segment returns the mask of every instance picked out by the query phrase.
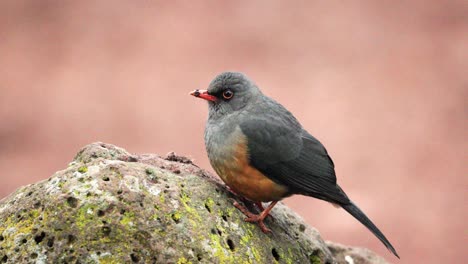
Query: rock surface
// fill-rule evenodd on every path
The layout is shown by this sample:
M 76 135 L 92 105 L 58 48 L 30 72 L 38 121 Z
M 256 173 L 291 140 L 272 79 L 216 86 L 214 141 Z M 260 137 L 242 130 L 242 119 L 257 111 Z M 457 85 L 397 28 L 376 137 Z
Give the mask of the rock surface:
M 368 250 L 347 247 L 323 241 L 317 230 L 307 226 L 301 218 L 282 204 L 275 207 L 265 223 L 273 230 L 272 234 L 263 234 L 256 224 L 243 222 L 244 217 L 232 204 L 234 199 L 240 200 L 226 190 L 219 180 L 195 165 L 188 159 L 171 153 L 165 158 L 154 155 L 131 155 L 123 149 L 105 143 L 93 143 L 83 148 L 65 170 L 57 172 L 47 180 L 20 188 L 8 197 L 0 201 L 0 263 L 200 263 L 386 263 L 383 259 Z
M 353 247 L 343 245 L 329 241 L 325 241 L 329 249 L 336 261 L 340 263 L 353 264 L 365 263 L 380 264 L 385 264 L 389 263 L 384 259 L 368 249 L 365 248 Z

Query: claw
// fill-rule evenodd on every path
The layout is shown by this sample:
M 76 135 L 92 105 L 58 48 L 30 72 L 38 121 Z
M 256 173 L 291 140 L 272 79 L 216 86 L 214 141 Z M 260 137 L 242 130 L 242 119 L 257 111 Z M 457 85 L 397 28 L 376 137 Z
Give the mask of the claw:
M 269 233 L 272 231 L 264 225 L 264 220 L 268 215 L 272 208 L 276 205 L 277 201 L 272 202 L 268 207 L 259 214 L 254 214 L 248 211 L 248 209 L 244 206 L 243 206 L 236 201 L 232 204 L 240 210 L 243 214 L 247 216 L 243 221 L 255 223 L 254 222 L 258 223 L 259 226 L 263 233 Z

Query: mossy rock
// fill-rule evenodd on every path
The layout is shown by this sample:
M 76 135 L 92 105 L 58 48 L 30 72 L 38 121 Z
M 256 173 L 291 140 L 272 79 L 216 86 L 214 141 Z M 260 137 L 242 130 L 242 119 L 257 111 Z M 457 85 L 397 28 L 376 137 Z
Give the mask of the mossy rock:
M 256 224 L 243 222 L 244 217 L 231 203 L 238 198 L 228 192 L 217 179 L 195 165 L 186 158 L 171 154 L 164 158 L 154 155 L 131 155 L 121 148 L 102 143 L 95 143 L 87 146 L 80 151 L 66 169 L 57 172 L 47 180 L 23 187 L 0 202 L 0 263 L 203 263 L 348 263 L 341 257 L 335 258 L 316 230 L 308 226 L 293 212 L 282 204 L 275 207 L 266 223 L 272 230 L 272 234 L 263 234 Z M 372 263 L 365 260 L 356 263 Z

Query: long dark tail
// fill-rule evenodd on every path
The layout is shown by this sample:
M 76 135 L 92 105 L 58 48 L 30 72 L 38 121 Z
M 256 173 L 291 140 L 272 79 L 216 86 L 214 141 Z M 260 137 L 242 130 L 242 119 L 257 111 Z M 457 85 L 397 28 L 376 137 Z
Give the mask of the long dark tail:
M 373 223 L 355 204 L 351 202 L 350 204 L 342 205 L 341 205 L 343 209 L 344 209 L 358 220 L 364 225 L 383 243 L 396 257 L 400 258 L 393 246 L 391 244 L 384 235 Z

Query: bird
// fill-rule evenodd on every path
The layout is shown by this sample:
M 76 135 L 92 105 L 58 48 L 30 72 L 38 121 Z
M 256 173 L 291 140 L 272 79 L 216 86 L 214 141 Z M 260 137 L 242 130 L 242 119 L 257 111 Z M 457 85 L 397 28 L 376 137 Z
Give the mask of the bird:
M 263 222 L 273 208 L 281 200 L 292 195 L 304 195 L 329 202 L 344 209 L 366 227 L 386 246 L 389 251 L 399 258 L 397 252 L 386 237 L 358 206 L 354 203 L 337 183 L 334 163 L 322 143 L 308 132 L 304 128 L 289 110 L 273 99 L 263 94 L 257 85 L 244 73 L 236 72 L 223 72 L 213 79 L 206 90 L 196 89 L 189 94 L 206 100 L 208 104 L 208 116 L 204 133 L 205 146 L 211 166 L 228 187 L 235 193 L 257 204 L 262 211 L 258 214 L 251 213 L 247 208 L 236 202 L 233 204 L 246 216 L 245 221 L 257 223 L 264 233 L 272 232 Z M 270 202 L 266 209 L 261 206 L 261 202 Z

